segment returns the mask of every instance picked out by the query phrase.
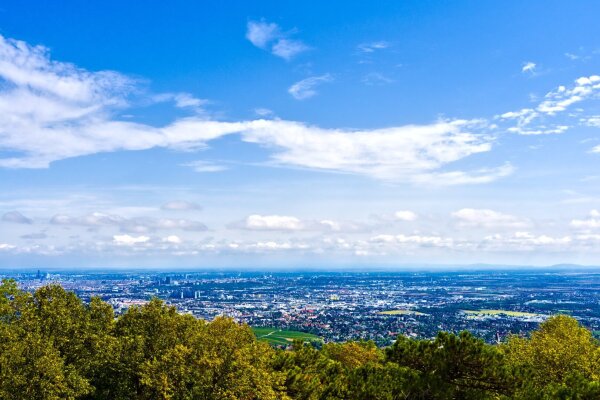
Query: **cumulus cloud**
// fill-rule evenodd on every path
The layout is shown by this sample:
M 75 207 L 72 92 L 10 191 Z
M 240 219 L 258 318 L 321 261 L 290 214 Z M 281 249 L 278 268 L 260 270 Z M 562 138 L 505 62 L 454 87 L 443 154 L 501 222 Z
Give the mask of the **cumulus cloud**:
M 397 211 L 394 213 L 394 217 L 396 220 L 407 221 L 415 221 L 418 217 L 418 215 L 412 211 L 406 210 L 400 210 L 402 211 Z
M 3 214 L 1 219 L 3 222 L 7 222 L 21 224 L 32 224 L 33 222 L 31 219 L 25 216 L 19 212 L 17 211 L 11 211 L 4 214 Z
M 113 241 L 115 244 L 122 245 L 128 245 L 128 246 L 145 243 L 149 241 L 151 239 L 147 236 L 136 236 L 136 237 L 125 234 L 126 235 L 114 235 L 113 237 Z
M 369 229 L 365 225 L 357 223 L 345 221 L 336 221 L 328 219 L 317 220 L 307 219 L 301 219 L 294 216 L 272 215 L 264 215 L 254 214 L 247 217 L 242 221 L 235 222 L 229 225 L 230 228 L 238 229 L 262 231 L 285 231 L 289 232 L 300 231 L 339 232 L 344 232 L 348 233 L 365 231 Z
M 600 128 L 600 116 L 596 115 L 597 116 L 584 117 L 586 118 L 579 119 L 582 124 L 587 126 Z
M 524 231 L 520 231 L 509 235 L 502 235 L 498 234 L 486 236 L 479 246 L 481 249 L 497 251 L 531 251 L 541 247 L 547 250 L 566 250 L 566 246 L 571 245 L 574 241 L 572 237 L 568 236 L 557 237 L 544 234 L 534 234 Z
M 65 214 L 58 214 L 52 217 L 49 222 L 54 225 L 77 225 L 89 227 L 94 227 L 116 225 L 124 223 L 126 219 L 117 215 L 112 215 L 98 212 L 94 212 L 89 214 L 77 217 L 73 217 Z
M 171 201 L 166 203 L 161 206 L 161 209 L 165 210 L 176 211 L 201 210 L 201 206 L 197 203 L 188 201 L 177 200 L 175 201 Z
M 276 24 L 263 21 L 249 21 L 247 27 L 246 38 L 255 46 L 264 50 L 270 50 L 273 55 L 280 57 L 286 60 L 290 60 L 296 55 L 309 49 L 309 47 L 299 40 L 288 38 L 289 34 L 282 31 L 280 27 Z
M 330 82 L 334 78 L 329 74 L 325 74 L 323 75 L 310 77 L 302 80 L 293 84 L 288 90 L 288 91 L 295 99 L 300 100 L 304 100 L 314 96 L 317 94 L 316 87 L 317 86 L 323 83 Z
M 298 218 L 291 216 L 269 215 L 261 215 L 255 214 L 247 217 L 243 226 L 245 229 L 256 230 L 278 230 L 291 231 L 304 229 L 303 223 Z
M 164 238 L 163 237 L 163 242 L 169 243 L 172 244 L 180 244 L 182 243 L 182 239 L 179 237 L 175 235 L 171 235 Z
M 495 228 L 519 228 L 527 226 L 528 222 L 515 216 L 488 209 L 482 209 L 464 208 L 452 213 L 452 217 L 458 221 L 459 226 L 468 227 Z
M 574 228 L 587 230 L 596 229 L 600 228 L 600 211 L 596 210 L 591 210 L 587 219 L 573 219 L 570 224 Z
M 370 238 L 370 242 L 380 244 L 407 245 L 432 246 L 447 247 L 452 245 L 453 241 L 451 238 L 446 238 L 438 236 L 412 235 L 407 235 L 401 234 L 397 235 L 381 234 Z

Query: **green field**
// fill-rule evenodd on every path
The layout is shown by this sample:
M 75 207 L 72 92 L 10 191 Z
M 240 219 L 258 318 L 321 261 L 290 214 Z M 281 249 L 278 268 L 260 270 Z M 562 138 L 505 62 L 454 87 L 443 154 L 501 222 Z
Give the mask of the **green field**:
M 305 342 L 321 342 L 324 340 L 316 335 L 299 331 L 276 329 L 278 328 L 262 327 L 253 327 L 252 329 L 257 338 L 257 339 L 265 341 L 272 345 L 276 345 L 287 346 L 297 339 L 302 340 Z
M 461 310 L 465 313 L 473 315 L 505 315 L 513 317 L 534 317 L 541 316 L 541 314 L 530 313 L 505 310 L 485 309 L 480 310 Z
M 426 314 L 419 312 L 411 310 L 395 309 L 397 310 L 391 310 L 378 312 L 378 314 L 383 315 L 412 315 L 419 316 L 426 315 Z

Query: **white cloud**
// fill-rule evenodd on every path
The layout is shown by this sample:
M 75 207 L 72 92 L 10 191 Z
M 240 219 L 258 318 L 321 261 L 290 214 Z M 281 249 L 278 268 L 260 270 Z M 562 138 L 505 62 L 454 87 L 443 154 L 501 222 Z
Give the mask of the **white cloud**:
M 563 250 L 567 249 L 567 246 L 572 244 L 574 240 L 571 236 L 556 237 L 543 234 L 541 235 L 536 235 L 529 232 L 519 231 L 507 236 L 497 234 L 485 237 L 481 245 L 482 249 L 497 251 L 533 251 L 537 248 Z
M 570 224 L 573 228 L 580 229 L 596 229 L 600 228 L 600 211 L 596 210 L 591 210 L 587 219 L 573 219 Z
M 269 43 L 275 39 L 280 36 L 280 29 L 278 25 L 274 23 L 268 23 L 263 21 L 259 22 L 255 21 L 249 21 L 247 25 L 247 30 L 246 37 L 251 43 L 257 47 L 264 49 Z
M 133 245 L 145 243 L 149 241 L 151 239 L 147 236 L 138 236 L 136 237 L 125 234 L 126 235 L 114 235 L 113 238 L 113 242 L 118 245 Z
M 161 209 L 165 210 L 176 211 L 201 210 L 201 206 L 196 203 L 188 201 L 177 200 L 175 201 L 171 201 L 166 203 L 161 206 Z
M 309 49 L 309 47 L 299 40 L 291 39 L 287 38 L 286 35 L 277 24 L 264 22 L 250 21 L 247 26 L 246 38 L 255 46 L 265 50 L 270 50 L 273 54 L 286 60 L 290 60 L 296 55 Z
M 5 243 L 0 243 L 0 251 L 3 251 L 15 249 L 15 247 L 16 246 Z
M 310 77 L 302 80 L 293 84 L 288 90 L 288 91 L 295 99 L 300 100 L 304 100 L 312 97 L 317 94 L 315 87 L 323 83 L 329 82 L 333 80 L 332 76 L 329 74 L 325 74 L 323 75 Z
M 274 230 L 291 231 L 304 229 L 304 225 L 300 219 L 292 216 L 268 215 L 265 216 L 256 214 L 247 217 L 243 228 L 253 230 Z
M 493 168 L 484 168 L 468 172 L 460 171 L 424 173 L 416 176 L 411 181 L 415 183 L 436 186 L 466 185 L 479 184 L 486 184 L 510 175 L 516 170 L 509 162 L 501 166 Z
M 172 244 L 180 244 L 182 243 L 182 239 L 179 237 L 175 235 L 171 235 L 164 238 L 163 237 L 163 242 L 169 243 Z
M 600 116 L 590 116 L 592 117 L 588 117 L 580 119 L 580 122 L 585 125 L 588 126 L 592 127 L 596 127 L 600 128 Z
M 411 211 L 407 210 L 401 210 L 403 211 L 398 211 L 394 213 L 394 215 L 395 219 L 403 221 L 414 221 L 418 218 L 417 214 Z
M 550 115 L 565 111 L 570 106 L 592 96 L 600 90 L 600 76 L 596 75 L 593 75 L 588 77 L 581 77 L 575 80 L 575 86 L 569 89 L 564 86 L 559 86 L 557 90 L 547 93 L 544 101 L 537 106 L 537 111 Z
M 219 172 L 224 171 L 228 169 L 226 166 L 215 164 L 214 163 L 202 160 L 193 161 L 188 163 L 182 164 L 182 166 L 191 167 L 194 171 L 202 173 L 205 172 Z
M 200 222 L 186 219 L 177 219 L 163 218 L 159 219 L 155 222 L 151 218 L 146 225 L 151 229 L 180 229 L 188 231 L 207 231 L 207 226 Z
M 279 39 L 274 45 L 271 52 L 275 55 L 285 59 L 286 60 L 290 60 L 296 55 L 309 49 L 310 48 L 300 41 L 296 40 L 284 39 Z
M 436 236 L 410 235 L 401 234 L 397 235 L 381 234 L 370 238 L 370 242 L 382 244 L 405 245 L 434 246 L 446 247 L 452 245 L 453 239 Z
M 527 73 L 528 72 L 532 73 L 536 68 L 536 63 L 532 62 L 526 62 L 523 64 L 522 71 L 523 73 Z
M 58 214 L 52 217 L 49 222 L 54 225 L 77 225 L 91 227 L 118 225 L 126 221 L 126 219 L 120 216 L 96 212 L 95 212 L 79 217 L 73 217 L 63 214 Z
M 486 136 L 467 132 L 471 129 L 476 130 L 482 129 L 480 121 L 456 121 L 443 121 L 426 126 L 411 125 L 382 129 L 356 131 L 333 129 L 323 129 L 289 121 L 256 121 L 243 137 L 245 141 L 257 143 L 281 150 L 273 155 L 273 159 L 280 164 L 298 166 L 309 168 L 360 174 L 382 179 L 429 184 L 436 182 L 445 184 L 485 183 L 506 175 L 512 171 L 512 167 L 508 165 L 496 169 L 480 170 L 473 173 L 461 171 L 439 171 L 444 165 L 464 158 L 470 155 L 490 151 L 492 138 Z
M 300 231 L 327 232 L 341 232 L 348 233 L 363 232 L 368 230 L 367 226 L 359 223 L 343 221 L 336 221 L 328 219 L 316 220 L 305 220 L 293 216 L 271 215 L 264 215 L 254 214 L 249 216 L 244 220 L 229 224 L 229 228 L 263 231 L 283 231 L 296 232 Z
M 10 211 L 2 215 L 1 221 L 6 222 L 22 224 L 32 224 L 33 222 L 31 219 L 25 216 L 19 212 L 17 211 Z
M 189 231 L 206 231 L 207 227 L 202 222 L 185 219 L 162 218 L 158 219 L 147 217 L 126 218 L 118 215 L 95 212 L 83 216 L 75 217 L 63 214 L 58 214 L 52 217 L 49 222 L 53 225 L 72 226 L 80 226 L 92 228 L 111 227 L 115 227 L 124 232 L 140 233 L 144 233 L 156 230 L 166 230 L 179 229 Z
M 256 108 L 254 111 L 256 115 L 260 116 L 261 117 L 272 117 L 274 114 L 275 113 L 271 110 L 267 108 Z
M 459 225 L 465 227 L 498 228 L 518 228 L 527 226 L 528 222 L 515 216 L 488 209 L 480 209 L 464 208 L 452 213 L 452 217 L 458 220 Z
M 394 81 L 394 80 L 378 72 L 372 72 L 367 74 L 363 77 L 362 82 L 367 85 L 383 85 L 391 83 L 395 82 Z
M 575 80 L 575 84 L 571 87 L 561 86 L 545 95 L 543 100 L 534 108 L 525 108 L 518 111 L 508 112 L 495 117 L 499 120 L 512 120 L 516 121 L 516 125 L 507 129 L 510 132 L 528 135 L 553 134 L 563 133 L 570 127 L 564 123 L 547 124 L 545 121 L 550 121 L 559 114 L 565 112 L 570 107 L 575 104 L 595 97 L 600 91 L 600 76 L 596 75 L 587 77 L 581 77 Z
M 360 44 L 357 46 L 359 51 L 363 52 L 364 53 L 372 53 L 378 50 L 386 49 L 386 48 L 390 47 L 390 43 L 385 41 L 377 41 L 373 42 Z
M 194 109 L 198 111 L 202 111 L 202 106 L 203 106 L 209 103 L 207 99 L 199 99 L 188 93 L 163 93 L 153 97 L 154 102 L 159 102 L 172 101 L 176 107 L 181 108 L 190 108 Z
M 511 173 L 511 167 L 507 166 L 471 171 L 443 171 L 446 165 L 474 154 L 490 151 L 494 138 L 479 132 L 488 129 L 482 121 L 441 121 L 426 125 L 408 125 L 381 129 L 361 130 L 323 129 L 298 122 L 279 120 L 262 120 L 231 122 L 216 121 L 196 116 L 178 119 L 162 128 L 115 119 L 113 110 L 127 106 L 126 98 L 133 81 L 113 72 L 88 72 L 67 64 L 50 60 L 46 50 L 0 37 L 0 75 L 4 80 L 0 93 L 0 147 L 17 155 L 0 159 L 0 167 L 19 168 L 44 168 L 54 161 L 104 152 L 131 150 L 144 150 L 158 147 L 190 151 L 205 148 L 212 140 L 236 133 L 244 141 L 273 149 L 272 161 L 280 165 L 363 175 L 381 179 L 428 184 L 439 182 L 456 184 L 488 182 Z M 295 85 L 291 92 L 302 99 L 314 93 L 313 85 L 331 79 L 327 74 Z M 215 165 L 198 164 L 195 168 L 215 170 Z

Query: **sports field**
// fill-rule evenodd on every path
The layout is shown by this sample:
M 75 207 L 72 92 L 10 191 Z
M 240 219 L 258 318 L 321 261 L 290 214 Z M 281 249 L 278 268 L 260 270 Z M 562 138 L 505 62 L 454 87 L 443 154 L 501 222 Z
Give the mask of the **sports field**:
M 298 331 L 288 330 L 283 330 L 275 328 L 265 327 L 253 327 L 252 329 L 258 340 L 266 341 L 273 345 L 278 345 L 287 346 L 297 339 L 303 340 L 305 342 L 322 342 L 323 340 L 319 336 L 312 334 Z
M 483 309 L 481 310 L 463 310 L 463 312 L 468 314 L 475 315 L 505 315 L 513 317 L 536 317 L 541 315 L 541 314 L 513 311 L 506 310 L 488 309 Z
M 412 315 L 419 316 L 426 315 L 426 314 L 412 310 L 397 309 L 395 310 L 391 310 L 378 312 L 378 314 L 383 315 Z

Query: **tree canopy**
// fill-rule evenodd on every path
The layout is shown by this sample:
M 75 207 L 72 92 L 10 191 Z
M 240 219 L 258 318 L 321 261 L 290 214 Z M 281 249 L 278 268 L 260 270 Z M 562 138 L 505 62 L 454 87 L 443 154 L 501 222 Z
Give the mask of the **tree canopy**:
M 0 285 L 0 399 L 226 399 L 230 400 L 287 399 L 317 400 L 324 399 L 465 399 L 600 399 L 600 347 L 589 331 L 571 317 L 561 315 L 550 318 L 528 337 L 512 337 L 500 345 L 487 344 L 466 331 L 456 334 L 441 332 L 433 340 L 417 340 L 399 336 L 393 345 L 384 349 L 377 348 L 372 342 L 358 341 L 325 344 L 319 349 L 297 340 L 286 349 L 276 349 L 257 339 L 250 328 L 223 316 L 208 322 L 183 314 L 158 299 L 153 299 L 144 305 L 133 307 L 116 317 L 111 306 L 96 297 L 85 303 L 74 294 L 56 285 L 45 286 L 32 293 L 20 290 L 14 280 L 4 280 Z

